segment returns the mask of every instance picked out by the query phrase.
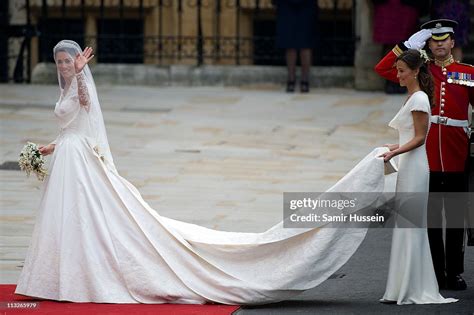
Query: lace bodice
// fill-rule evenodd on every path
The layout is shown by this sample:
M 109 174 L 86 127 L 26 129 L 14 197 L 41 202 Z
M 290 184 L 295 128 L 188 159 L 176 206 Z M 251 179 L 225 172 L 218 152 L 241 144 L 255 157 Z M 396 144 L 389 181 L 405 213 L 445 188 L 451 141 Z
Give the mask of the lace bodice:
M 77 75 L 75 80 L 72 81 L 70 87 L 62 93 L 60 98 L 56 105 L 54 112 L 60 128 L 60 136 L 67 133 L 71 133 L 80 134 L 86 136 L 90 136 L 92 133 L 88 115 L 91 101 L 87 90 L 87 86 L 82 73 Z M 59 137 L 53 142 L 56 143 Z

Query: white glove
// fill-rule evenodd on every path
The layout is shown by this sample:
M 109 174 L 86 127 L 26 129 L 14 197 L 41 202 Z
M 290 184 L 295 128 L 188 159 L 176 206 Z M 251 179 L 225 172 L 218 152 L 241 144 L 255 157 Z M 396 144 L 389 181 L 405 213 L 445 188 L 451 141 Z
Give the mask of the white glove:
M 411 36 L 408 40 L 404 42 L 404 45 L 409 49 L 414 49 L 418 50 L 422 49 L 425 45 L 426 41 L 430 38 L 432 34 L 431 30 L 426 29 L 422 29 Z

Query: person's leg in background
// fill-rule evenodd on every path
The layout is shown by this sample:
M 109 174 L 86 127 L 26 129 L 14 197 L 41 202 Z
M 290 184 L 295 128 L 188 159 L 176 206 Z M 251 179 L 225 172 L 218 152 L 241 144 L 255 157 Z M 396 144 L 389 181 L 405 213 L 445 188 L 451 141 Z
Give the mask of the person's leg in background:
M 287 86 L 286 91 L 289 92 L 295 92 L 296 73 L 297 51 L 296 49 L 286 49 L 286 61 L 288 74 L 287 79 Z
M 305 93 L 309 92 L 309 84 L 310 72 L 311 64 L 312 50 L 309 48 L 304 48 L 300 50 L 301 70 L 301 74 L 300 91 L 304 93 Z

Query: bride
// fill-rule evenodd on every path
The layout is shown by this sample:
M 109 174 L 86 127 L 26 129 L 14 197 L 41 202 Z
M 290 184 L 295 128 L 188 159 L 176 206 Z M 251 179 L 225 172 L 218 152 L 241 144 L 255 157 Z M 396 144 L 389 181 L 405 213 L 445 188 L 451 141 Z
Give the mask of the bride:
M 52 154 L 48 178 L 45 182 L 31 242 L 15 293 L 40 298 L 64 301 L 108 303 L 187 303 L 199 304 L 210 302 L 229 304 L 250 304 L 274 302 L 286 299 L 318 285 L 346 263 L 364 239 L 367 228 L 283 228 L 282 222 L 262 233 L 241 233 L 217 231 L 160 216 L 143 199 L 135 187 L 117 173 L 110 150 L 94 80 L 87 64 L 93 57 L 91 47 L 82 51 L 77 43 L 64 39 L 54 47 L 54 57 L 57 67 L 60 96 L 54 111 L 60 126 L 59 136 L 51 144 L 41 147 L 42 155 Z M 384 189 L 384 162 L 381 156 L 388 148 L 378 148 L 369 154 L 328 191 L 339 192 L 382 193 Z

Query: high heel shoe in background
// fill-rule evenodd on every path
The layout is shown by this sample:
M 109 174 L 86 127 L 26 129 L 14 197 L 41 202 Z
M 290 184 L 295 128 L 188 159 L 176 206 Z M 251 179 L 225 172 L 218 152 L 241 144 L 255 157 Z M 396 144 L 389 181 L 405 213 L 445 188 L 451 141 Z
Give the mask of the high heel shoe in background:
M 308 93 L 309 91 L 309 82 L 307 81 L 301 81 L 300 84 L 300 92 L 303 93 Z
M 286 92 L 291 93 L 293 93 L 295 90 L 295 81 L 287 81 Z

